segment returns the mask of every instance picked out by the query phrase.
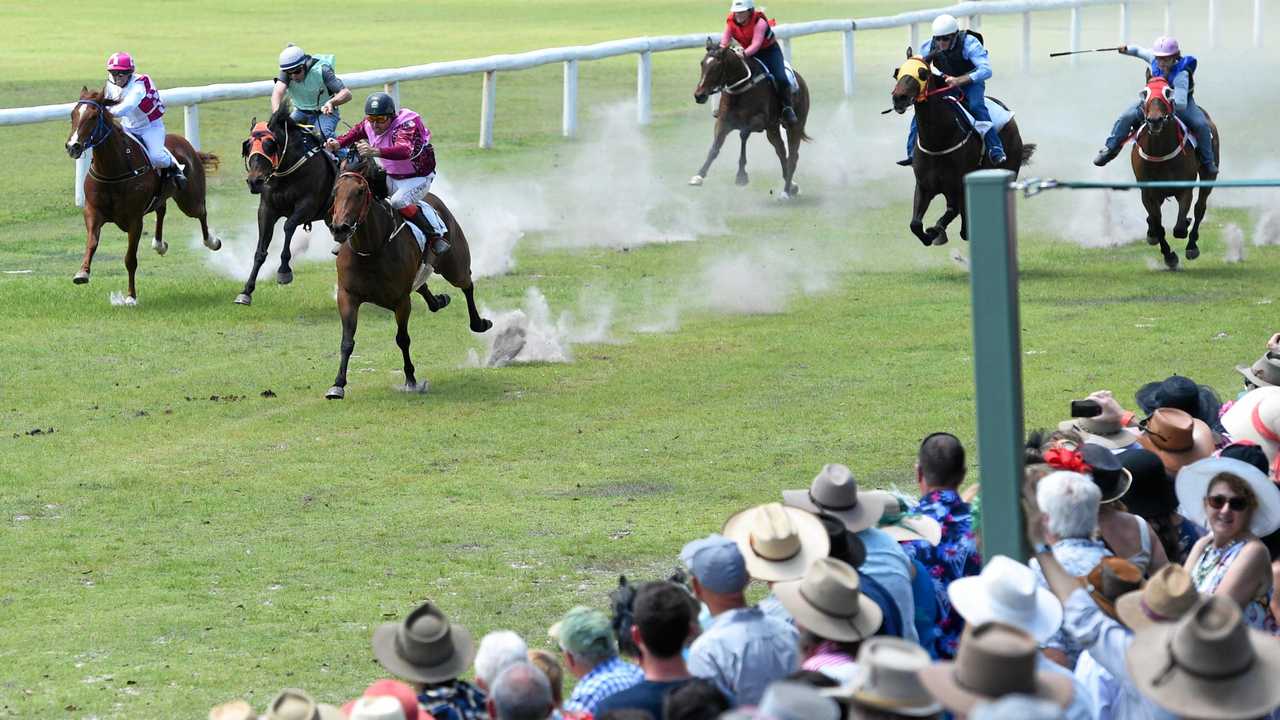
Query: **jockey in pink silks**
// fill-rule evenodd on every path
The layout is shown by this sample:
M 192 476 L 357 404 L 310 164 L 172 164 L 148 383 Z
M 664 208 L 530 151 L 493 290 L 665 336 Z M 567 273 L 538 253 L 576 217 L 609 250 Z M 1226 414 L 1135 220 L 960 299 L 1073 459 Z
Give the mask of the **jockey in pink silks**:
M 179 189 L 184 188 L 187 180 L 182 166 L 165 146 L 166 131 L 163 121 L 165 106 L 148 75 L 135 73 L 134 62 L 128 52 L 116 52 L 109 57 L 106 67 L 110 79 L 104 90 L 104 98 L 115 103 L 105 106 L 109 113 L 119 119 L 124 129 L 139 139 L 145 148 L 151 165 L 161 172 L 162 177 L 171 178 Z

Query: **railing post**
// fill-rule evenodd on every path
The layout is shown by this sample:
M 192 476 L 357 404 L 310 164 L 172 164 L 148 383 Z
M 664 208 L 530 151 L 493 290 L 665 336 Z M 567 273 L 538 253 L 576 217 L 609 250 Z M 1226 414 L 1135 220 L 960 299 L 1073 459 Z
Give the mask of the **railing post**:
M 1025 73 L 1030 71 L 1031 67 L 1031 24 L 1032 16 L 1031 12 L 1024 12 L 1022 15 L 1022 71 Z
M 1070 12 L 1070 27 L 1069 50 L 1074 51 L 1079 51 L 1081 43 L 1081 11 L 1079 7 L 1073 7 Z M 1078 65 L 1079 55 L 1071 55 L 1071 65 L 1074 66 Z
M 913 22 L 909 27 L 909 42 L 913 52 L 917 51 L 920 46 L 919 35 L 919 25 Z
M 92 149 L 86 149 L 76 161 L 75 166 L 75 185 L 74 189 L 76 206 L 83 208 L 85 204 L 84 182 L 91 165 L 92 155 Z
M 1015 176 L 1007 170 L 985 170 L 966 175 L 966 214 L 969 219 L 973 343 L 979 460 L 983 512 L 982 545 L 987 558 L 1001 553 L 1021 562 L 1027 558 L 1022 521 L 1021 493 L 1023 472 L 1024 440 L 1016 223 L 1011 184 Z
M 399 81 L 394 81 L 389 83 L 384 83 L 384 91 L 393 98 L 394 101 L 397 108 L 401 106 L 399 87 Z
M 1210 49 L 1216 49 L 1218 45 L 1219 11 L 1219 4 L 1217 0 L 1208 0 L 1208 25 L 1209 45 Z
M 1120 33 L 1119 42 L 1122 44 L 1127 44 L 1131 33 L 1131 10 L 1130 3 L 1126 0 L 1120 4 Z
M 791 38 L 781 38 L 780 43 L 784 56 L 784 60 L 788 63 L 792 63 L 792 51 Z
M 970 29 L 979 30 L 981 29 L 981 15 L 978 14 L 970 15 L 968 20 Z
M 184 134 L 186 138 L 196 150 L 200 150 L 201 146 L 198 105 L 192 104 L 184 107 Z
M 637 73 L 637 123 L 642 126 L 651 123 L 651 96 L 652 72 L 651 68 L 652 60 L 652 51 L 644 51 L 638 56 Z
M 1264 0 L 1254 0 L 1253 7 L 1253 43 L 1255 48 L 1263 48 L 1263 10 Z
M 1164 15 L 1164 35 L 1171 36 L 1174 31 L 1174 0 L 1166 0 Z
M 569 60 L 564 63 L 562 126 L 562 136 L 567 138 L 574 137 L 577 132 L 577 114 L 576 110 L 578 89 L 578 60 Z
M 853 30 L 847 30 L 843 32 L 843 64 L 844 96 L 851 97 L 854 93 L 855 61 L 855 39 Z
M 486 71 L 483 76 L 482 97 L 482 110 L 479 147 L 486 149 L 493 147 L 493 129 L 495 113 L 496 95 L 496 71 Z

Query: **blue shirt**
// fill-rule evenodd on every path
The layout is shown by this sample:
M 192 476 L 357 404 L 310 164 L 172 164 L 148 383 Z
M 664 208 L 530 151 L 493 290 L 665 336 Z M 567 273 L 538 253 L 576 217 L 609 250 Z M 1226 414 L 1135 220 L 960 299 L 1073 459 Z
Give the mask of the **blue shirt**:
M 488 720 L 485 693 L 478 688 L 462 680 L 456 680 L 450 683 L 427 688 L 419 697 L 419 703 L 437 720 Z
M 565 704 L 565 709 L 571 711 L 595 713 L 600 702 L 612 695 L 635 686 L 644 681 L 643 671 L 638 667 L 615 656 L 598 664 L 578 681 Z
M 868 528 L 856 533 L 866 549 L 866 559 L 858 569 L 860 573 L 877 581 L 895 601 L 902 623 L 905 639 L 918 643 L 919 639 L 914 622 L 908 622 L 916 617 L 911 575 L 912 563 L 898 542 L 884 531 L 874 528 Z
M 1112 554 L 1100 540 L 1081 538 L 1066 538 L 1053 544 L 1052 551 L 1055 557 L 1067 572 L 1078 577 L 1086 576 L 1102 559 Z M 1074 667 L 1079 654 L 1087 645 L 1079 642 L 1066 632 L 1066 622 L 1043 646 L 1062 651 L 1067 657 L 1070 667 Z M 1039 583 L 1044 587 L 1049 588 L 1037 561 L 1033 558 L 1029 563 L 1037 575 Z
M 975 69 L 968 73 L 973 83 L 983 83 L 993 75 L 987 49 L 983 45 L 976 37 L 965 32 L 961 34 L 963 38 L 962 57 L 974 65 Z M 932 38 L 922 44 L 919 52 L 921 57 L 927 57 L 932 49 Z
M 768 684 L 792 674 L 799 668 L 797 644 L 798 633 L 795 627 L 766 614 L 756 606 L 726 611 L 715 616 L 711 627 L 691 644 L 688 665 L 691 675 L 712 681 L 736 705 L 758 705 Z
M 964 625 L 963 618 L 952 608 L 947 587 L 957 578 L 977 575 L 981 572 L 982 562 L 977 543 L 970 506 L 952 489 L 934 489 L 924 495 L 912 512 L 932 518 L 938 522 L 942 530 L 941 539 L 937 547 L 921 540 L 902 543 L 905 552 L 924 566 L 932 580 L 938 613 L 938 631 L 935 635 L 933 647 L 927 648 L 932 656 L 946 660 L 954 657 Z

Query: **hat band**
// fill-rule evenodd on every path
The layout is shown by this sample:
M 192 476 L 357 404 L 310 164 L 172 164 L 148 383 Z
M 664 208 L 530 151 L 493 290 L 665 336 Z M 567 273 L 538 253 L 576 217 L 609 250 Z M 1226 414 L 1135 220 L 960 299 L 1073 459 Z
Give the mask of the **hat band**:
M 827 510 L 844 511 L 851 510 L 857 507 L 858 503 L 855 490 L 855 499 L 850 503 L 845 505 L 833 505 L 824 503 L 815 498 L 811 489 L 807 494 L 811 502 L 820 508 Z
M 976 688 L 966 682 L 959 670 L 959 662 L 952 674 L 953 679 L 957 686 L 963 690 L 984 697 L 1001 697 L 1008 694 L 1036 695 L 1034 675 L 1031 676 L 1029 685 L 1016 682 L 1017 678 L 1005 678 L 1005 682 L 999 682 L 990 687 Z
M 1278 435 L 1268 427 L 1262 419 L 1259 411 L 1260 403 L 1254 406 L 1251 415 L 1252 424 L 1255 430 L 1266 439 L 1272 442 L 1280 443 L 1280 435 Z
M 782 556 L 772 556 L 766 555 L 760 551 L 756 544 L 754 535 L 749 537 L 749 543 L 753 553 L 757 556 L 767 561 L 774 562 L 784 562 L 796 557 L 803 551 L 803 544 L 797 541 L 795 549 L 789 554 Z
M 395 638 L 395 645 L 398 657 L 418 665 L 435 666 L 445 663 L 453 657 L 453 645 L 448 631 L 439 638 L 431 641 L 410 641 L 402 626 L 397 632 Z
M 1250 670 L 1255 662 L 1256 656 L 1252 651 L 1252 645 L 1247 645 L 1250 652 L 1246 662 L 1242 666 L 1217 672 L 1193 668 L 1178 661 L 1171 639 L 1166 645 L 1168 660 L 1165 666 L 1153 681 L 1153 685 L 1161 685 L 1172 677 L 1171 670 L 1180 669 L 1186 673 L 1205 680 L 1220 680 L 1234 678 L 1242 676 Z
M 1177 618 L 1168 616 L 1156 611 L 1150 607 L 1144 598 L 1139 598 L 1139 607 L 1145 617 L 1155 622 L 1171 622 Z
M 860 613 L 859 603 L 855 599 L 861 596 L 859 591 L 852 591 L 847 594 L 855 598 L 852 611 L 847 611 L 843 609 L 832 609 L 811 597 L 803 583 L 799 586 L 799 593 L 806 602 L 823 613 L 836 618 L 851 620 L 857 617 Z

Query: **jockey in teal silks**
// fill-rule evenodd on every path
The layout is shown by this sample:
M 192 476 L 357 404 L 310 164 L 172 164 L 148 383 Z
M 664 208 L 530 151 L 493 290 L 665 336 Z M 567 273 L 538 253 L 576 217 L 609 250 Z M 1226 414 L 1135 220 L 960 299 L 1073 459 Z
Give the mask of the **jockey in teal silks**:
M 946 85 L 963 90 L 968 110 L 975 120 L 990 123 L 991 119 L 985 100 L 985 83 L 993 75 L 987 50 L 977 36 L 967 31 L 961 34 L 956 17 L 943 13 L 932 22 L 932 38 L 921 46 L 918 54 L 943 74 Z M 1005 162 L 1006 155 L 998 132 L 993 125 L 985 135 L 986 148 L 992 164 L 999 165 Z M 897 162 L 903 166 L 911 166 L 918 134 L 917 120 L 913 117 L 907 144 L 907 158 Z
M 1216 176 L 1218 171 L 1208 118 L 1194 101 L 1194 76 L 1198 62 L 1194 56 L 1183 56 L 1175 38 L 1163 36 L 1157 39 L 1150 50 L 1137 46 L 1123 46 L 1118 49 L 1120 53 L 1140 58 L 1149 63 L 1148 77 L 1164 77 L 1174 90 L 1174 108 L 1176 116 L 1185 124 L 1196 139 L 1198 153 L 1204 173 L 1209 176 Z M 1104 166 L 1118 155 L 1124 143 L 1145 121 L 1140 101 L 1128 108 L 1116 122 L 1103 148 L 1094 159 L 1094 165 Z
M 276 77 L 271 98 L 271 106 L 273 114 L 279 108 L 287 95 L 293 107 L 291 118 L 297 123 L 314 126 L 325 139 L 334 138 L 340 118 L 338 107 L 353 98 L 351 92 L 336 75 L 330 62 L 310 56 L 297 46 L 290 44 L 279 54 L 280 74 Z

